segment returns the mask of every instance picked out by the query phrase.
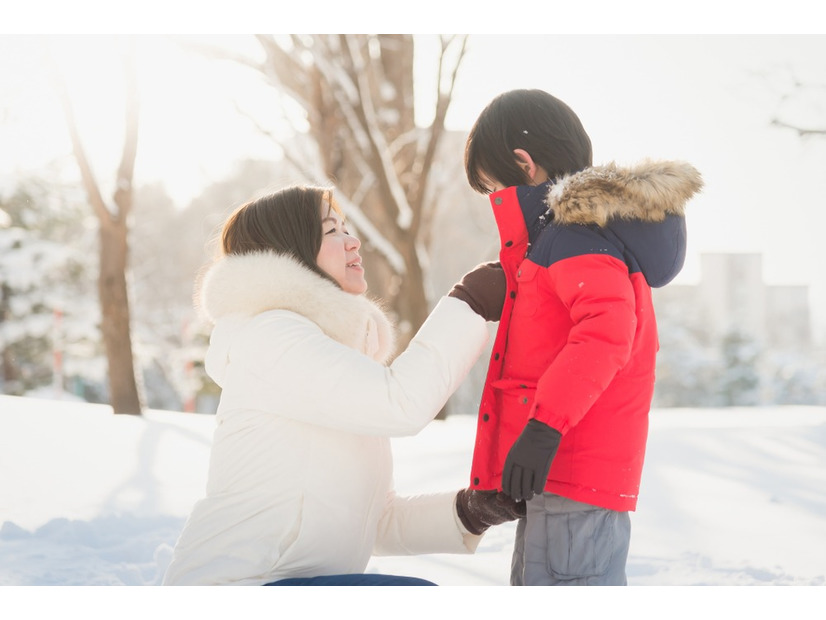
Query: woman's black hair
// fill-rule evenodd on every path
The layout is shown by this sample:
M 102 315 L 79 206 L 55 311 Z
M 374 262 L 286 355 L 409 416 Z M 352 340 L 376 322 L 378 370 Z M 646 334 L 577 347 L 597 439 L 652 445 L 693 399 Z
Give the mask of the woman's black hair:
M 305 266 L 325 278 L 331 279 L 317 264 L 317 258 L 322 242 L 322 204 L 328 204 L 331 209 L 341 214 L 330 189 L 312 186 L 292 186 L 261 197 L 243 204 L 234 211 L 224 224 L 221 235 L 221 253 L 225 255 L 269 251 L 292 256 Z
M 537 165 L 543 168 L 551 179 L 582 170 L 592 165 L 592 146 L 579 118 L 567 104 L 544 91 L 532 89 L 520 89 L 503 93 L 492 100 L 481 113 L 470 131 L 465 148 L 465 167 L 468 180 L 472 188 L 481 193 L 491 193 L 491 188 L 486 185 L 482 176 L 508 186 L 525 184 L 530 180 L 514 155 L 514 149 L 524 149 Z

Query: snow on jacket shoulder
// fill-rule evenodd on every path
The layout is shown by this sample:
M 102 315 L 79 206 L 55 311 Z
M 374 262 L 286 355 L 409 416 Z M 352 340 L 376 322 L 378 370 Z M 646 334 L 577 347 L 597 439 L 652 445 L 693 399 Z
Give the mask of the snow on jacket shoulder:
M 443 298 L 404 352 L 387 366 L 392 349 L 392 327 L 380 308 L 363 296 L 351 295 L 287 257 L 266 253 L 223 258 L 206 274 L 199 299 L 200 307 L 215 324 L 206 361 L 208 372 L 222 388 L 205 497 L 196 504 L 177 543 L 165 584 L 261 584 L 287 577 L 363 572 L 372 553 L 473 552 L 479 538 L 462 533 L 454 513 L 455 492 L 412 498 L 397 498 L 393 490 L 390 437 L 414 434 L 431 421 L 468 372 L 487 342 L 487 325 L 463 301 Z

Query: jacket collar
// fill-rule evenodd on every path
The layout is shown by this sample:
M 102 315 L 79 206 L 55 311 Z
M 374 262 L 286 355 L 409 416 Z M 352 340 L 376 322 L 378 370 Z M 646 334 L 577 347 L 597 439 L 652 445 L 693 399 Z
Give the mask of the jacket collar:
M 529 243 L 534 243 L 539 234 L 550 221 L 554 218 L 552 208 L 546 203 L 546 198 L 552 186 L 552 182 L 548 182 L 535 186 L 517 186 L 517 195 L 528 235 Z
M 279 309 L 292 311 L 314 322 L 330 337 L 383 362 L 390 358 L 395 344 L 393 327 L 381 308 L 365 296 L 350 294 L 310 270 L 291 257 L 270 252 L 223 256 L 211 266 L 202 280 L 196 298 L 196 304 L 208 320 L 216 325 L 222 321 L 235 324 L 266 311 Z

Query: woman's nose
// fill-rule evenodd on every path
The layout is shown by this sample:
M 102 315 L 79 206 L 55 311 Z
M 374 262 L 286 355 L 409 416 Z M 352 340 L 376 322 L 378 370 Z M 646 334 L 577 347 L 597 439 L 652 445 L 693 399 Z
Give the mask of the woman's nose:
M 348 235 L 348 249 L 353 249 L 357 250 L 359 249 L 361 244 L 359 239 L 356 237 L 352 235 Z

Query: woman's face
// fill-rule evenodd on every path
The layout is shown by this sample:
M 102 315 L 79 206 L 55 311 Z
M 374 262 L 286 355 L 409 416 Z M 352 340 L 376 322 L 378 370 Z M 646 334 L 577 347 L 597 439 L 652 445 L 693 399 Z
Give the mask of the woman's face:
M 322 243 L 316 260 L 318 267 L 334 279 L 344 291 L 354 294 L 362 294 L 368 289 L 359 253 L 360 241 L 347 232 L 347 227 L 339 215 L 333 210 L 328 202 L 324 201 L 321 206 L 322 212 Z

